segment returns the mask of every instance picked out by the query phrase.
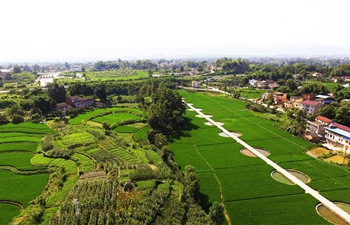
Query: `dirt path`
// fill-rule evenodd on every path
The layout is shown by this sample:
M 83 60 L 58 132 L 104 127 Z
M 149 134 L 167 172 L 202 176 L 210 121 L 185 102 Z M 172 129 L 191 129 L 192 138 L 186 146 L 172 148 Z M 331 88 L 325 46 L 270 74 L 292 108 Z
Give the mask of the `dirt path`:
M 17 206 L 20 210 L 23 210 L 24 206 L 23 208 L 23 205 L 17 202 L 13 201 L 4 200 L 0 200 L 0 204 L 9 204 Z

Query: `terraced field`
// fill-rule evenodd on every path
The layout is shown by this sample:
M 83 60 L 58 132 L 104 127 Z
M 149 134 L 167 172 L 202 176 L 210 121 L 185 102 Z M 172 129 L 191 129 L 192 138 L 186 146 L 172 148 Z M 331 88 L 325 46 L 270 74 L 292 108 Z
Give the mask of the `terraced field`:
M 34 166 L 30 163 L 32 158 L 42 137 L 47 133 L 56 133 L 44 124 L 22 123 L 23 124 L 8 124 L 0 126 L 0 192 L 0 212 L 1 224 L 8 224 L 15 215 L 19 213 L 19 209 L 14 205 L 7 203 L 13 203 L 18 204 L 24 207 L 28 206 L 28 203 L 41 193 L 46 185 L 48 180 L 49 174 L 40 172 L 37 171 L 41 170 L 45 170 L 47 167 L 39 166 Z M 13 210 L 15 206 L 18 210 Z
M 123 121 L 134 120 L 138 120 L 142 119 L 142 118 L 133 114 L 127 113 L 114 113 L 116 114 L 111 114 L 98 117 L 92 120 L 95 122 L 103 123 L 105 122 L 109 124 L 115 124 Z
M 231 221 L 234 224 L 330 224 L 316 213 L 315 207 L 318 202 L 310 196 L 304 193 L 302 189 L 296 186 L 283 184 L 276 181 L 270 175 L 273 169 L 258 158 L 250 157 L 241 154 L 240 149 L 243 147 L 232 139 L 219 136 L 220 130 L 213 126 L 204 125 L 205 119 L 196 117 L 194 112 L 188 110 L 185 116 L 190 120 L 191 128 L 188 132 L 189 136 L 171 140 L 169 147 L 174 152 L 176 161 L 183 169 L 187 165 L 194 165 L 201 179 L 201 190 L 203 194 L 208 196 L 211 202 L 218 201 L 222 198 Z M 214 97 L 206 94 L 192 93 L 181 91 L 186 101 L 193 103 L 194 107 L 203 109 L 202 112 L 208 115 L 212 115 L 215 121 L 224 123 L 225 128 L 230 131 L 238 132 L 242 134 L 240 138 L 252 146 L 266 149 L 272 154 L 268 157 L 286 169 L 293 169 L 301 171 L 310 177 L 311 181 L 308 185 L 317 190 L 332 201 L 341 201 L 350 204 L 350 194 L 347 190 L 350 185 L 350 172 L 348 167 L 333 165 L 313 158 L 305 153 L 307 149 L 312 147 L 312 144 L 292 136 L 288 133 L 279 129 L 275 126 L 277 122 L 258 118 L 245 109 L 244 102 L 225 97 Z
M 95 117 L 96 116 L 101 115 L 107 112 L 114 112 L 127 111 L 131 111 L 137 113 L 142 114 L 142 111 L 138 109 L 134 108 L 123 108 L 119 107 L 121 108 L 113 108 L 97 109 L 93 111 L 87 112 L 83 114 L 81 114 L 74 118 L 69 120 L 69 122 L 71 125 L 75 125 L 80 124 L 85 121 L 89 120 L 91 117 Z

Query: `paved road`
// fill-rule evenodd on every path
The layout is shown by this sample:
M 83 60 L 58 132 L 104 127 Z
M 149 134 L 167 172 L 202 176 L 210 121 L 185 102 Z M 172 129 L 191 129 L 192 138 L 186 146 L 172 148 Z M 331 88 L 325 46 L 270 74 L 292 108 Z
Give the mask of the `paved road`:
M 326 198 L 310 187 L 291 174 L 287 171 L 271 160 L 237 137 L 228 131 L 209 117 L 204 114 L 199 110 L 194 107 L 193 108 L 193 104 L 187 103 L 184 101 L 185 104 L 208 121 L 216 126 L 230 137 L 234 139 L 257 156 L 263 160 L 269 165 L 285 176 L 288 179 L 303 189 L 304 189 L 305 193 L 311 195 L 319 201 L 330 210 L 337 215 L 350 224 L 350 215 L 337 206 Z

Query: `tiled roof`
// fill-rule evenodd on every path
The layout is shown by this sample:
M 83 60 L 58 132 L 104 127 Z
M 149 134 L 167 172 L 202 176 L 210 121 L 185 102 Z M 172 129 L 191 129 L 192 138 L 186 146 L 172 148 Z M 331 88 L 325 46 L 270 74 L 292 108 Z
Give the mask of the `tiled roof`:
M 62 103 L 58 103 L 56 106 L 59 108 L 67 107 L 68 106 L 67 103 L 63 102 Z
M 316 119 L 326 123 L 332 122 L 333 121 L 325 117 L 321 116 L 317 116 Z
M 310 105 L 315 106 L 320 104 L 322 104 L 317 101 L 314 101 L 306 100 L 301 103 L 304 105 Z
M 334 126 L 338 128 L 347 132 L 350 132 L 350 128 L 344 125 L 339 124 L 337 123 L 333 123 L 333 127 Z

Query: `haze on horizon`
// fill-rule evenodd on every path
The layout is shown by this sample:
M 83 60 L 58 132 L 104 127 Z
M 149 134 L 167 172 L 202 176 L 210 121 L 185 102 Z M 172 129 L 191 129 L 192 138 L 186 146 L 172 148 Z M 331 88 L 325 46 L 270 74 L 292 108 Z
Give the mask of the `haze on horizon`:
M 54 0 L 50 1 L 40 0 L 3 0 L 1 4 L 0 22 L 1 20 L 0 62 L 10 62 L 108 60 L 139 58 L 161 58 L 194 56 L 247 55 L 271 56 L 276 54 L 291 55 L 350 55 L 350 31 L 348 27 L 349 18 L 348 9 L 349 4 L 347 0 L 322 1 L 310 0 L 305 1 L 299 0 L 289 1 L 267 0 L 262 1 L 258 0 L 236 1 L 223 0 L 211 1 L 184 0 L 170 1 L 147 0 L 117 1 L 108 0 L 96 1 L 89 0 L 83 1 Z

